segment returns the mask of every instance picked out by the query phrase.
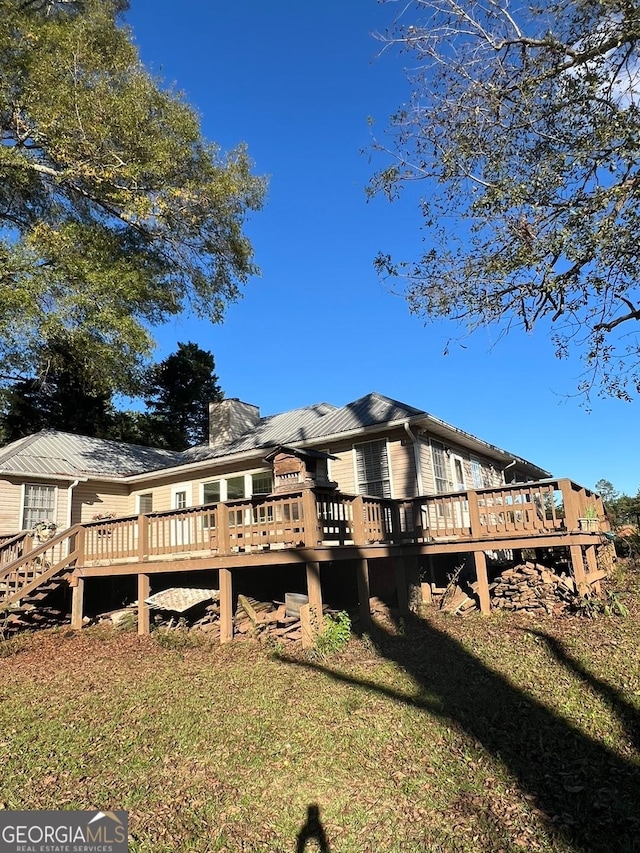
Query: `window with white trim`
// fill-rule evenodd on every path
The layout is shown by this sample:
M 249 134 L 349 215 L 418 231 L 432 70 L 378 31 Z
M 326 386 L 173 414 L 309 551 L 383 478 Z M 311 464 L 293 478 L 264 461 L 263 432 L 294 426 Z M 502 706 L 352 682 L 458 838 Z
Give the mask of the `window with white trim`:
M 213 504 L 221 501 L 221 481 L 219 480 L 208 482 L 203 484 L 202 489 L 202 504 Z
M 232 501 L 230 500 L 242 499 L 246 497 L 245 492 L 245 479 L 243 474 L 239 476 L 233 477 L 227 479 L 227 500 Z
M 273 491 L 273 480 L 271 470 L 253 472 L 207 482 L 201 484 L 201 504 L 211 504 L 269 494 Z
M 444 445 L 440 442 L 431 440 L 431 450 L 432 456 L 435 487 L 436 493 L 445 493 L 452 490 L 452 485 L 448 474 L 447 463 Z
M 473 484 L 473 489 L 482 489 L 485 485 L 484 480 L 482 463 L 478 459 L 471 457 L 471 468 Z
M 153 512 L 153 493 L 146 493 L 138 496 L 138 511 L 140 515 L 148 514 Z
M 263 495 L 270 494 L 273 490 L 273 482 L 272 473 L 269 471 L 265 471 L 252 474 L 252 495 Z
M 387 446 L 386 440 L 379 440 L 360 444 L 354 446 L 356 461 L 357 487 L 358 493 L 386 498 L 391 498 L 391 491 L 390 470 Z
M 22 525 L 22 530 L 30 530 L 39 522 L 47 521 L 54 522 L 55 508 L 55 486 L 42 484 L 25 484 L 24 491 L 24 495 Z

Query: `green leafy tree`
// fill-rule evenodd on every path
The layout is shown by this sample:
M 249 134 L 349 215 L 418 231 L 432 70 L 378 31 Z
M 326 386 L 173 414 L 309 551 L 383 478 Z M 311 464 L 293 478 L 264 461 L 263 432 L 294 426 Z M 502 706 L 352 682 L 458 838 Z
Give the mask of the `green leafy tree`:
M 265 182 L 254 176 L 243 145 L 226 155 L 203 139 L 197 114 L 178 94 L 163 90 L 141 65 L 128 29 L 118 20 L 127 3 L 108 0 L 0 0 L 0 366 L 5 378 L 29 374 L 43 342 L 63 336 L 92 351 L 112 389 L 129 390 L 136 369 L 151 349 L 150 328 L 189 307 L 198 315 L 220 320 L 225 304 L 238 298 L 240 287 L 255 271 L 250 243 L 243 232 L 247 212 L 261 207 Z
M 402 277 L 411 310 L 428 318 L 454 318 L 471 330 L 485 324 L 530 330 L 539 325 L 551 335 L 559 357 L 580 353 L 586 364 L 580 388 L 628 399 L 640 389 L 640 349 L 636 324 L 640 317 L 639 259 L 640 231 L 640 5 L 634 0 L 595 0 L 511 3 L 503 0 L 409 0 L 382 41 L 407 53 L 412 96 L 392 118 L 387 136 L 376 143 L 386 162 L 370 183 L 370 192 L 385 192 L 392 198 L 411 182 L 422 182 L 421 205 L 426 231 L 424 253 L 415 260 L 398 260 L 381 253 L 376 262 L 381 274 Z
M 193 343 L 179 343 L 177 351 L 150 369 L 147 379 L 147 392 L 148 420 L 145 428 L 152 432 L 150 444 L 176 450 L 182 450 L 189 446 L 208 443 L 209 402 L 222 400 L 224 396 L 218 384 L 213 355 Z

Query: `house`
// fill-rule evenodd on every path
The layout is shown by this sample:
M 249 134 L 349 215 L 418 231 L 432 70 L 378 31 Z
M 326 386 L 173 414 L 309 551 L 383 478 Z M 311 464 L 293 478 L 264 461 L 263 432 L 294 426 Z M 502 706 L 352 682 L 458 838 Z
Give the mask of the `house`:
M 19 440 L 0 450 L 0 533 L 7 535 L 30 529 L 41 520 L 53 521 L 60 529 L 104 515 L 128 516 L 251 497 L 272 492 L 272 467 L 267 455 L 277 446 L 321 451 L 329 455 L 329 477 L 340 492 L 400 499 L 502 485 L 507 481 L 537 480 L 550 476 L 547 471 L 450 425 L 421 410 L 373 392 L 340 408 L 321 403 L 262 418 L 257 407 L 233 398 L 210 404 L 210 444 L 175 452 L 46 430 Z
M 369 598 L 379 588 L 391 589 L 402 611 L 408 607 L 410 590 L 421 590 L 421 578 L 447 561 L 464 559 L 474 576 L 481 611 L 491 608 L 486 555 L 529 549 L 557 549 L 566 556 L 577 584 L 597 585 L 604 575 L 597 558 L 604 515 L 600 497 L 569 480 L 552 478 L 545 469 L 448 424 L 424 411 L 374 392 L 340 408 L 325 402 L 262 418 L 257 407 L 234 398 L 210 404 L 209 444 L 175 452 L 44 430 L 0 449 L 0 606 L 24 605 L 35 594 L 40 601 L 51 589 L 73 589 L 72 625 L 81 627 L 86 580 L 124 578 L 137 582 L 141 632 L 149 630 L 147 599 L 170 575 L 192 572 L 211 588 L 220 588 L 221 640 L 232 639 L 234 590 L 270 580 L 282 590 L 308 592 L 310 607 L 321 610 L 324 590 L 353 591 L 365 623 L 369 618 Z M 58 528 L 52 539 L 41 541 L 28 533 L 45 520 Z

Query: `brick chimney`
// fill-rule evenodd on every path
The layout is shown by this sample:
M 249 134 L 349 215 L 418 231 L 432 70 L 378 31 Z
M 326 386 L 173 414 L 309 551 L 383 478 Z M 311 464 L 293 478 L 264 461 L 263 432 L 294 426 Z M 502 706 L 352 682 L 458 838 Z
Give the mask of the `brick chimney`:
M 213 448 L 219 447 L 239 437 L 253 428 L 260 419 L 260 412 L 258 407 L 241 401 L 237 398 L 231 398 L 216 402 L 209 402 L 209 446 Z

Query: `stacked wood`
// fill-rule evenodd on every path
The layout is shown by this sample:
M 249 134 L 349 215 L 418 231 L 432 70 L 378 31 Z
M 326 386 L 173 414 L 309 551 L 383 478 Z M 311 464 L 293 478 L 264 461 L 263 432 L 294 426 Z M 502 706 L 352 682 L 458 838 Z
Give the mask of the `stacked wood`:
M 490 586 L 493 608 L 511 611 L 541 612 L 550 615 L 558 615 L 564 612 L 575 598 L 575 583 L 567 573 L 558 574 L 543 565 L 531 562 L 526 562 L 502 572 Z
M 26 604 L 21 607 L 13 608 L 9 611 L 0 612 L 0 638 L 8 638 L 21 631 L 57 627 L 69 621 L 69 615 L 58 609 L 45 606 L 37 607 L 31 604 Z
M 447 586 L 438 600 L 439 609 L 452 615 L 465 616 L 477 609 L 476 594 L 477 593 L 476 586 L 463 579 L 464 565 L 460 565 L 451 576 Z

